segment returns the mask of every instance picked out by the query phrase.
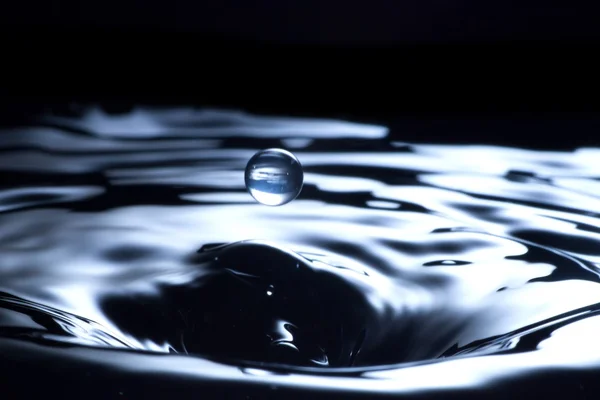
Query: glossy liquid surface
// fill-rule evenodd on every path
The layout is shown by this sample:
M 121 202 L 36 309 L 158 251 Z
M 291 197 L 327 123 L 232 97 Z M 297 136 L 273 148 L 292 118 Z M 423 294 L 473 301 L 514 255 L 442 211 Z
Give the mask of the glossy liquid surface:
M 210 110 L 137 110 L 127 115 L 110 115 L 92 108 L 79 117 L 49 116 L 34 126 L 5 129 L 0 135 L 2 186 L 0 198 L 0 362 L 8 391 L 35 391 L 75 398 L 165 398 L 180 397 L 285 398 L 398 395 L 473 398 L 519 394 L 516 377 L 535 393 L 564 391 L 565 396 L 589 394 L 599 367 L 600 241 L 600 150 L 540 151 L 488 146 L 413 145 L 388 141 L 385 127 L 324 120 L 284 119 Z M 299 197 L 282 207 L 263 207 L 247 193 L 243 174 L 249 159 L 261 148 L 289 148 L 303 161 L 305 185 Z M 38 384 L 25 386 L 18 383 L 25 376 Z

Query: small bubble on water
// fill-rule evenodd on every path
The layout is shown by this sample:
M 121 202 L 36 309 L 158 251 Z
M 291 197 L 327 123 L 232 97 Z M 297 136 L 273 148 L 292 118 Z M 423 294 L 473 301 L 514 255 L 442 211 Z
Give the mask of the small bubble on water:
M 262 204 L 270 206 L 279 206 L 287 203 L 295 199 L 299 194 L 303 185 L 303 172 L 301 164 L 293 154 L 285 150 L 279 149 L 268 149 L 257 152 L 249 161 L 245 170 L 245 181 L 246 187 L 254 199 Z

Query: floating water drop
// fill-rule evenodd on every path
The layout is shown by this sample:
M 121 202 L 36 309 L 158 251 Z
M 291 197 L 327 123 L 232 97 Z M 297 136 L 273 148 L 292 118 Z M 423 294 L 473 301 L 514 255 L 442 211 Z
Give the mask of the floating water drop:
M 303 182 L 303 172 L 301 164 L 293 154 L 285 150 L 279 149 L 267 149 L 258 152 L 250 159 L 246 167 L 245 174 L 245 183 L 249 192 L 255 200 L 262 204 L 270 206 L 279 206 L 287 203 L 295 199 L 299 194 L 302 188 Z

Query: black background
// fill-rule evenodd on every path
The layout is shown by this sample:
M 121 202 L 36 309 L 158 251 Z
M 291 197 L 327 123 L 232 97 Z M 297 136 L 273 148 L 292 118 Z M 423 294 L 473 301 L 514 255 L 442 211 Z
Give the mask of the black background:
M 1 119 L 5 123 L 25 119 L 35 111 L 50 107 L 63 109 L 76 102 L 100 102 L 115 112 L 128 110 L 135 104 L 193 105 L 240 108 L 257 113 L 336 117 L 389 124 L 398 138 L 413 141 L 505 143 L 533 147 L 595 145 L 598 128 L 599 92 L 597 55 L 600 48 L 600 7 L 591 2 L 563 1 L 418 1 L 320 2 L 313 0 L 288 2 L 262 1 L 88 1 L 67 0 L 42 2 L 9 2 L 0 13 L 3 73 Z

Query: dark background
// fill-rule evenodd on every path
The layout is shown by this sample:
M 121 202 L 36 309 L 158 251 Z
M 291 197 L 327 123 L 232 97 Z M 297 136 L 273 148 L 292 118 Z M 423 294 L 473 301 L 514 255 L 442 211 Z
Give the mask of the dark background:
M 34 27 L 80 30 L 92 28 L 101 30 L 122 29 L 128 31 L 151 32 L 184 32 L 193 34 L 222 35 L 229 38 L 287 43 L 337 45 L 398 45 L 424 43 L 489 42 L 499 40 L 581 41 L 599 39 L 598 14 L 599 6 L 590 1 L 524 0 L 489 0 L 484 2 L 475 0 L 404 0 L 371 0 L 366 2 L 333 0 L 325 2 L 315 0 L 289 1 L 256 0 L 252 1 L 236 0 L 160 0 L 140 1 L 125 0 L 87 1 L 83 2 L 72 0 L 4 2 L 0 19 L 4 27 L 27 29 Z
M 486 141 L 543 146 L 550 143 L 592 145 L 597 144 L 599 97 L 600 6 L 590 1 L 429 0 L 348 2 L 336 1 L 192 1 L 188 0 L 152 1 L 7 1 L 0 12 L 3 73 L 2 122 L 26 119 L 37 110 L 50 108 L 65 109 L 72 103 L 99 102 L 115 112 L 125 112 L 136 104 L 192 105 L 242 108 L 251 112 L 335 117 L 396 125 L 406 140 L 458 142 Z

